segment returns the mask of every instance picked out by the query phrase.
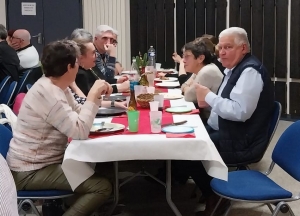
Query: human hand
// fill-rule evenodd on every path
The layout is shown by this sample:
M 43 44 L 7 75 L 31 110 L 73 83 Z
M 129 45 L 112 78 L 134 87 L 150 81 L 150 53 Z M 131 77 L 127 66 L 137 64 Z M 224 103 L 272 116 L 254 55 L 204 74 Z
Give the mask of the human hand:
M 121 102 L 115 102 L 115 107 L 124 108 L 122 109 L 127 109 L 127 102 L 125 101 Z
M 104 44 L 104 48 L 106 52 L 107 52 L 109 56 L 116 57 L 116 46 L 113 44 Z
M 128 80 L 128 77 L 126 76 L 121 76 L 117 81 L 118 84 L 122 83 Z
M 100 99 L 103 94 L 108 95 L 110 95 L 112 91 L 112 90 L 109 89 L 111 88 L 109 84 L 103 80 L 96 80 L 89 92 L 88 94 L 88 98 L 92 97 L 94 99 Z
M 179 55 L 175 52 L 176 53 L 173 53 L 172 57 L 174 61 L 174 62 L 179 63 L 181 63 L 179 62 L 183 59 L 179 56 L 181 55 Z
M 197 98 L 198 104 L 200 107 L 199 102 L 203 103 L 201 102 L 205 102 L 205 98 L 206 96 L 210 91 L 207 87 L 199 84 L 194 84 L 196 91 Z
M 130 87 L 130 83 L 128 80 L 124 82 L 117 86 L 118 90 L 118 92 L 121 92 L 119 93 L 124 92 L 128 92 Z

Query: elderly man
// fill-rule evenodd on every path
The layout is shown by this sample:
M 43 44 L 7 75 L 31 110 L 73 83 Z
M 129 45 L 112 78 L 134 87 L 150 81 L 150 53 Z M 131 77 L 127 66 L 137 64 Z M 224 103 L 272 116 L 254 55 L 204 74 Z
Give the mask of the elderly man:
M 116 62 L 116 48 L 117 42 L 116 37 L 117 39 L 118 32 L 111 27 L 107 25 L 99 25 L 97 28 L 94 39 L 94 44 L 96 48 L 97 57 L 96 62 L 96 67 L 105 75 L 106 79 L 106 81 L 112 84 L 118 83 L 122 83 L 128 79 L 126 77 L 122 77 L 117 80 L 114 79 Z
M 250 47 L 246 32 L 243 28 L 234 27 L 223 30 L 220 34 L 218 47 L 220 58 L 223 66 L 227 69 L 224 70 L 225 75 L 216 95 L 206 87 L 201 85 L 196 85 L 197 98 L 199 106 L 209 105 L 211 108 L 211 113 L 208 122 L 207 130 L 211 138 L 225 163 L 232 164 L 254 160 L 260 158 L 263 154 L 265 149 L 268 144 L 268 134 L 270 115 L 274 102 L 274 96 L 273 85 L 266 69 L 263 65 L 257 58 L 250 54 Z M 196 161 L 185 161 L 187 170 L 206 198 L 206 210 L 196 215 L 209 216 L 218 200 L 218 196 L 213 193 L 210 187 L 210 182 L 211 178 L 206 173 L 201 163 Z M 226 208 L 228 203 L 225 199 L 219 207 L 218 212 L 220 215 Z
M 6 40 L 7 36 L 7 32 L 6 28 L 2 25 L 0 23 L 0 83 L 6 76 L 10 76 L 14 81 L 18 81 L 19 79 L 18 70 L 20 62 L 20 61 L 15 50 L 9 46 Z
M 35 47 L 30 43 L 31 37 L 30 33 L 26 30 L 24 29 L 20 29 L 15 31 L 11 39 L 11 45 L 17 52 L 18 56 L 20 60 L 20 65 L 22 69 L 26 69 L 35 67 L 39 65 L 39 55 Z

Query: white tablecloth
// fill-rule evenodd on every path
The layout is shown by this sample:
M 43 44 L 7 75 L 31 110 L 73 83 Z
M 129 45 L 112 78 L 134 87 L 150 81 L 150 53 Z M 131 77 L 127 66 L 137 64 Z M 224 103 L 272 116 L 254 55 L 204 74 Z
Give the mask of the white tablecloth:
M 118 135 L 86 140 L 73 140 L 69 145 L 66 150 L 62 166 L 62 168 L 73 190 L 94 173 L 94 163 L 99 162 L 134 160 L 202 160 L 208 174 L 214 177 L 227 180 L 228 174 L 228 168 L 224 163 L 209 136 L 199 116 L 200 115 L 173 115 L 174 122 L 185 120 L 189 121 L 185 124 L 195 127 L 195 132 L 196 138 L 168 138 L 163 134 L 123 135 Z M 189 107 L 194 108 L 194 104 L 186 101 L 182 99 L 171 101 L 171 106 L 181 105 L 185 104 Z M 95 119 L 95 122 L 101 122 L 103 121 L 110 122 L 113 118 L 102 118 L 100 119 Z M 173 89 L 169 93 L 180 93 L 181 90 Z

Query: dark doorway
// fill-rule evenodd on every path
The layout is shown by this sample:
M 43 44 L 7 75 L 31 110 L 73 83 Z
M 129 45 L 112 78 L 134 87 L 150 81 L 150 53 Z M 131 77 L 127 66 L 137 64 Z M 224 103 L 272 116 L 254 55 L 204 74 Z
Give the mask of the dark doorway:
M 41 53 L 43 46 L 49 42 L 68 37 L 75 28 L 82 28 L 83 24 L 82 11 L 82 0 L 66 0 L 62 1 L 56 0 L 31 0 L 27 3 L 36 3 L 36 15 L 22 15 L 22 1 L 24 4 L 24 0 L 16 0 L 10 1 L 6 0 L 7 12 L 7 29 L 27 29 L 30 33 L 32 37 L 31 42 L 37 49 L 39 53 Z

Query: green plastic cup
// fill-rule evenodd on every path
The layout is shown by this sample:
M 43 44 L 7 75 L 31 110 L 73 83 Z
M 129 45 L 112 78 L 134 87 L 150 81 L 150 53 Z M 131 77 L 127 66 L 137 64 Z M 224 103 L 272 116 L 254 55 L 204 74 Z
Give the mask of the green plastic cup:
M 138 132 L 139 122 L 139 116 L 140 112 L 138 111 L 127 111 L 128 123 L 130 133 L 131 132 Z

